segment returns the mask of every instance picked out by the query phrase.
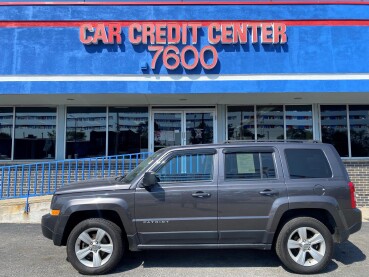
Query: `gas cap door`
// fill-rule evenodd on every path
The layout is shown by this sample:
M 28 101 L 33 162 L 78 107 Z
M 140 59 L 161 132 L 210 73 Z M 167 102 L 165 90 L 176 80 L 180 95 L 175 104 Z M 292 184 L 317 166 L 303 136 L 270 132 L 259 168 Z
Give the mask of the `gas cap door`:
M 326 190 L 325 190 L 324 186 L 323 186 L 319 184 L 318 184 L 316 185 L 315 185 L 314 189 L 314 193 L 317 195 L 324 195 Z

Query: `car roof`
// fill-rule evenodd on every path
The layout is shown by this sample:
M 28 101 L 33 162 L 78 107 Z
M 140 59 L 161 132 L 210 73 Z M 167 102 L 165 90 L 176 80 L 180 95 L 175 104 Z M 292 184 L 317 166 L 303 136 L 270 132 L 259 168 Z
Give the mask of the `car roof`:
M 194 145 L 176 146 L 172 146 L 164 148 L 168 151 L 175 150 L 195 149 L 214 148 L 218 148 L 239 147 L 248 146 L 246 147 L 265 146 L 292 146 L 296 147 L 301 146 L 302 148 L 307 145 L 322 145 L 326 144 L 318 141 L 260 141 L 256 142 L 250 141 L 225 141 L 224 143 L 210 144 L 198 144 Z

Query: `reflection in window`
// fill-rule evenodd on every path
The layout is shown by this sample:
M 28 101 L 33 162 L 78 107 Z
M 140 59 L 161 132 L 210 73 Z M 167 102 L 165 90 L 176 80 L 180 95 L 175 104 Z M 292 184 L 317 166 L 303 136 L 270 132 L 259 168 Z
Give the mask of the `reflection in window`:
M 9 107 L 0 107 L 0 160 L 6 160 L 11 159 L 12 140 L 13 124 L 13 108 Z
M 181 145 L 181 129 L 182 117 L 181 113 L 154 113 L 154 152 L 160 149 L 168 146 Z
M 66 158 L 81 158 L 88 157 L 105 156 L 106 152 L 106 107 L 68 107 L 67 110 L 66 135 Z
M 283 110 L 283 106 L 282 105 L 278 106 L 257 106 L 257 140 L 284 140 L 284 125 Z
M 286 133 L 287 139 L 296 140 L 313 140 L 313 128 L 312 109 L 312 105 L 290 105 L 285 107 L 286 111 Z
M 274 162 L 273 153 L 259 153 L 255 152 L 251 153 L 239 152 L 241 153 L 227 153 L 225 156 L 225 179 L 271 179 L 276 177 Z
M 15 119 L 15 129 L 14 152 L 14 159 L 55 159 L 56 125 L 56 108 L 38 107 L 20 107 L 15 109 L 16 114 Z
M 195 113 L 186 113 L 186 145 L 193 144 L 204 144 L 213 142 L 213 114 L 207 112 L 205 113 L 197 112 Z
M 109 116 L 108 155 L 116 155 L 129 153 L 148 152 L 148 107 L 133 107 L 125 108 L 113 107 L 109 109 Z
M 254 106 L 229 106 L 228 109 L 227 119 L 228 121 L 228 140 L 255 140 L 254 112 Z
M 198 181 L 209 181 L 213 179 L 213 154 L 188 154 L 186 155 L 177 155 L 173 157 L 168 161 L 158 170 L 156 174 L 159 178 L 161 182 L 175 182 Z
M 345 105 L 320 105 L 321 115 L 321 119 L 322 141 L 334 145 L 340 155 L 340 156 L 347 157 L 348 155 L 348 143 L 347 120 L 347 114 Z
M 351 153 L 352 157 L 369 157 L 369 106 L 359 105 L 350 105 L 349 108 L 350 132 L 351 148 Z

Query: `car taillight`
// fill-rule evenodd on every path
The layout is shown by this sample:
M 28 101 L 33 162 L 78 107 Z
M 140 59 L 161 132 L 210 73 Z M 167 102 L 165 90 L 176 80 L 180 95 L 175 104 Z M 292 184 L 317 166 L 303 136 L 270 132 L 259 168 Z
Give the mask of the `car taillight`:
M 355 190 L 355 186 L 353 182 L 349 182 L 348 184 L 349 186 L 350 194 L 351 202 L 351 206 L 352 208 L 356 208 L 356 201 Z

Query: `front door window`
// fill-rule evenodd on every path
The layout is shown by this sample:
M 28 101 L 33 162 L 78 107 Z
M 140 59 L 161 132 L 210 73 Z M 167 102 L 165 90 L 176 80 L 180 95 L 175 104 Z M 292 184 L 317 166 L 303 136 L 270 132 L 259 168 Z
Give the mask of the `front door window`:
M 162 167 L 156 172 L 160 183 L 177 182 L 187 182 L 210 181 L 213 179 L 213 154 L 187 154 L 185 155 L 178 155 L 173 157 Z

